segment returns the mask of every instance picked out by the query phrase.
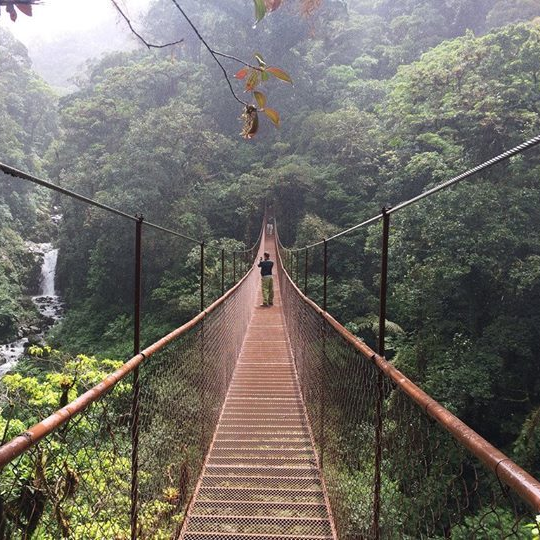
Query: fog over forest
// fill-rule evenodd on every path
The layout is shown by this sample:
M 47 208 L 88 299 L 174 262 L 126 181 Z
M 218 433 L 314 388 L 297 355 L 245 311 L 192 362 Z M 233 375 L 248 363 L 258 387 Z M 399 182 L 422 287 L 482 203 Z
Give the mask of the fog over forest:
M 211 304 L 227 290 L 248 266 L 247 261 L 231 257 L 255 244 L 266 210 L 274 214 L 283 245 L 300 250 L 379 214 L 382 207 L 406 201 L 540 133 L 540 0 L 136 0 L 118 1 L 121 15 L 110 0 L 98 3 L 44 0 L 29 17 L 20 11 L 14 23 L 0 1 L 0 162 L 92 199 L 205 243 L 204 307 Z M 540 476 L 540 152 L 535 147 L 392 216 L 385 358 L 412 381 L 534 477 Z M 86 391 L 124 363 L 133 353 L 134 223 L 0 171 L 0 426 L 4 443 Z M 200 313 L 200 244 L 145 228 L 142 282 L 141 346 L 145 348 Z M 330 243 L 327 311 L 359 340 L 376 349 L 378 337 L 381 231 L 379 222 Z M 18 493 L 0 474 L 0 540 L 20 537 L 25 526 L 32 538 L 128 538 L 129 522 L 112 525 L 113 507 L 91 533 L 92 509 L 81 504 L 78 516 L 44 511 L 63 505 L 70 497 L 66 479 L 61 496 L 41 487 L 40 513 L 25 513 L 23 491 L 40 483 L 40 457 L 24 465 Z M 410 530 L 397 511 L 381 519 L 401 525 L 394 538 L 499 538 L 515 524 L 512 512 L 502 503 L 487 517 L 482 507 L 454 499 L 470 513 L 456 524 L 442 516 L 427 533 L 413 528 L 425 518 L 420 498 L 404 489 L 392 470 L 382 470 L 383 494 L 393 493 L 410 522 Z M 362 528 L 368 512 L 358 501 L 369 491 L 364 476 L 373 477 L 370 458 L 362 474 L 358 471 L 364 427 L 347 420 L 348 403 L 330 410 L 344 425 L 328 435 L 343 460 L 332 472 L 344 485 L 339 511 L 348 516 L 346 539 L 373 538 Z M 189 498 L 152 499 L 143 473 L 141 516 L 147 530 L 157 531 L 164 515 L 169 527 L 146 538 L 170 538 L 180 525 Z M 322 306 L 324 290 L 323 250 L 320 245 L 309 252 L 306 284 L 309 298 Z M 201 405 L 194 389 L 184 382 L 180 392 L 186 420 Z M 473 476 L 458 450 L 445 448 L 445 463 L 461 463 L 465 480 Z M 529 509 L 515 528 L 516 538 L 531 538 Z M 127 383 L 113 394 L 118 410 L 129 401 Z M 195 460 L 195 451 L 185 442 L 180 469 Z M 57 458 L 69 471 L 82 456 L 62 456 Z M 112 450 L 104 443 L 104 454 L 87 457 L 91 463 L 103 462 Z M 152 423 L 179 430 L 166 415 Z M 129 27 L 126 19 L 147 43 L 172 46 L 146 47 Z M 305 277 L 295 269 L 292 274 L 303 290 Z M 396 406 L 389 392 L 383 407 Z M 393 538 L 390 524 L 380 538 Z M 347 395 L 352 379 L 337 391 Z M 102 478 L 89 489 L 99 492 Z M 228 259 L 222 271 L 222 248 Z

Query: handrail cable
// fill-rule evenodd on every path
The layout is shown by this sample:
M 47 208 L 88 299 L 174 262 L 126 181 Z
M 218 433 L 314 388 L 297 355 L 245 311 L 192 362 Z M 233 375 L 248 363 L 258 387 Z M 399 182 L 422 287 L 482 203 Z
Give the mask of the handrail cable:
M 87 204 L 104 210 L 121 217 L 134 221 L 139 221 L 139 217 L 128 214 L 122 211 L 82 195 L 39 178 L 28 173 L 24 172 L 0 162 L 0 171 L 8 175 L 26 180 L 63 194 Z M 184 239 L 194 243 L 200 244 L 203 242 L 183 234 L 152 223 L 145 220 L 143 223 L 144 225 Z
M 452 178 L 445 182 L 393 207 L 389 207 L 386 213 L 391 214 L 396 212 L 432 195 L 474 175 L 497 164 L 523 152 L 528 149 L 540 144 L 540 135 L 538 135 L 498 155 Z M 381 213 L 363 222 L 346 229 L 328 238 L 315 243 L 298 248 L 284 248 L 290 251 L 297 252 L 312 248 L 340 237 L 379 220 L 383 218 L 383 214 Z

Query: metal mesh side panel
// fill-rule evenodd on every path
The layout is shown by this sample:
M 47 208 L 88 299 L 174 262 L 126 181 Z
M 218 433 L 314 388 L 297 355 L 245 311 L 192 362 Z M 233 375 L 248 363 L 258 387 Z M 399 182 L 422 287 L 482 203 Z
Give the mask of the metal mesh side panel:
M 256 273 L 252 272 L 241 288 L 207 316 L 200 324 L 156 354 L 141 367 L 141 395 L 139 449 L 140 501 L 141 514 L 139 537 L 144 538 L 167 538 L 179 531 L 187 505 L 193 493 L 216 426 L 249 320 L 256 290 Z
M 0 475 L 1 505 L 0 539 L 30 539 L 56 540 L 60 538 L 77 538 L 94 539 L 113 538 L 121 540 L 129 538 L 130 468 L 130 456 L 129 417 L 131 384 L 119 384 L 111 392 L 61 428 L 43 440 L 29 451 L 6 466 Z
M 407 539 L 449 538 L 458 539 L 527 538 L 529 534 L 523 523 L 534 521 L 532 513 L 475 458 L 376 367 L 374 363 L 359 352 L 297 293 L 287 276 L 282 274 L 281 283 L 284 311 L 302 392 L 312 428 L 339 538 L 346 539 L 396 538 Z M 379 526 L 375 527 L 375 477 L 377 400 L 381 394 L 382 429 L 380 446 L 381 456 L 380 505 Z

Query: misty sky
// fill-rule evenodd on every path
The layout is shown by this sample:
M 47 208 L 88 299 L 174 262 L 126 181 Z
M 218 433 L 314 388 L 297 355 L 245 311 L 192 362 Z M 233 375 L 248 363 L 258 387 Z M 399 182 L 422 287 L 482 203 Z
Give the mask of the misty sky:
M 118 21 L 118 16 L 116 10 L 109 0 L 43 0 L 42 4 L 33 7 L 34 15 L 30 18 L 21 13 L 14 24 L 3 8 L 0 20 L 0 27 L 8 28 L 21 41 L 27 45 L 34 41 L 40 42 L 53 40 L 59 36 L 76 32 L 84 32 L 96 27 L 108 21 Z M 132 19 L 135 24 L 138 13 L 150 4 L 152 0 L 120 0 L 119 3 Z M 119 32 L 130 32 L 123 22 L 117 26 Z

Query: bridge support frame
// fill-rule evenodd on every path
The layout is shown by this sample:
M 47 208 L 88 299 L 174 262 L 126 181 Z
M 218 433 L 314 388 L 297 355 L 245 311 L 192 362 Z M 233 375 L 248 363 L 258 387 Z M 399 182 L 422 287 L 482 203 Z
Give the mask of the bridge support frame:
M 225 292 L 225 251 L 223 248 L 221 251 L 221 295 L 223 296 Z
M 138 533 L 138 500 L 139 496 L 138 465 L 139 427 L 140 395 L 140 388 L 139 369 L 138 367 L 133 370 L 133 383 L 131 413 L 131 442 L 132 446 L 131 453 L 131 501 L 130 518 L 131 540 L 136 540 Z M 135 233 L 134 285 L 134 355 L 140 354 L 140 338 L 141 304 L 142 250 L 142 229 L 144 217 L 141 215 L 137 217 Z
M 324 245 L 323 262 L 323 308 L 324 312 L 327 312 L 327 292 L 328 270 L 328 242 L 325 238 L 323 241 Z
M 205 242 L 203 241 L 200 245 L 200 311 L 202 312 L 204 309 L 204 276 L 205 254 Z
M 307 296 L 308 282 L 308 249 L 306 246 L 305 251 L 304 272 L 304 295 Z
M 377 378 L 377 394 L 375 408 L 375 457 L 373 513 L 372 532 L 372 537 L 376 540 L 380 539 L 381 486 L 381 477 L 383 426 L 382 411 L 384 396 L 384 374 L 379 368 Z M 381 264 L 380 292 L 379 321 L 378 353 L 381 357 L 385 357 L 385 331 L 387 300 L 388 268 L 388 254 L 390 223 L 390 215 L 388 212 L 389 208 L 382 207 L 383 222 Z

